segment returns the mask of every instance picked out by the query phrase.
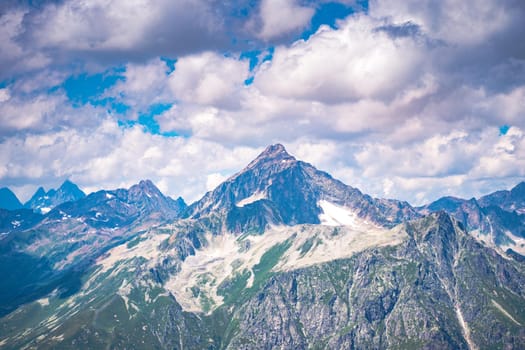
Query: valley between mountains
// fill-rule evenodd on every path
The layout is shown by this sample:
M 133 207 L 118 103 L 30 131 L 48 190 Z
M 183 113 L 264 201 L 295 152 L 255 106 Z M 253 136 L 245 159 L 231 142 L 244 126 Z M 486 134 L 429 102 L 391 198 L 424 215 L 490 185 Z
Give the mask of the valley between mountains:
M 86 195 L 69 180 L 56 190 L 40 190 L 23 206 L 8 189 L 0 190 L 3 208 L 0 213 L 0 348 L 10 349 L 522 349 L 525 341 L 525 183 L 475 199 L 445 197 L 419 208 L 402 201 L 374 198 L 289 155 L 282 145 L 272 145 L 238 173 L 192 204 L 165 196 L 148 179 L 128 189 L 106 190 Z

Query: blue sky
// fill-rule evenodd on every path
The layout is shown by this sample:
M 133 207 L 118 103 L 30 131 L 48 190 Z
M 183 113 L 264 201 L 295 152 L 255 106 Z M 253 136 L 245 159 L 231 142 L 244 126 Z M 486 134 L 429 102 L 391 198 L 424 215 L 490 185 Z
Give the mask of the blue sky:
M 206 0 L 162 0 L 149 4 L 142 1 L 67 0 L 60 2 L 5 2 L 0 7 L 0 185 L 12 188 L 24 201 L 41 185 L 49 189 L 69 178 L 88 192 L 103 188 L 127 187 L 149 177 L 166 193 L 192 201 L 244 166 L 268 144 L 281 141 L 290 152 L 373 196 L 401 198 L 418 205 L 444 195 L 475 196 L 499 189 L 508 188 L 525 178 L 525 43 L 524 4 L 518 0 L 476 0 L 469 6 L 455 0 L 441 2 L 408 0 L 340 1 L 284 0 L 242 0 L 231 4 Z

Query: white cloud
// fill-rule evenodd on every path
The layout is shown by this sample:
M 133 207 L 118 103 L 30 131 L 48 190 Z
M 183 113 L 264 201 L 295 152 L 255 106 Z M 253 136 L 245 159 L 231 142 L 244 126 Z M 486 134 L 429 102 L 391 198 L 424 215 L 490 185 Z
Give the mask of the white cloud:
M 27 129 L 44 129 L 47 123 L 46 120 L 49 115 L 53 114 L 60 105 L 63 100 L 57 96 L 47 96 L 41 95 L 28 100 L 17 98 L 12 98 L 3 102 L 0 106 L 0 132 L 3 133 Z
M 48 4 L 35 18 L 30 24 L 34 26 L 32 33 L 35 44 L 43 48 L 56 48 L 78 52 L 109 53 L 119 55 L 118 51 L 139 53 L 143 49 L 170 51 L 169 46 L 182 53 L 194 46 L 199 47 L 205 42 L 210 42 L 217 32 L 221 32 L 222 20 L 216 18 L 210 3 L 203 1 L 195 1 L 181 0 L 176 2 L 163 0 L 154 2 L 143 0 L 119 0 L 115 1 L 95 0 L 70 0 L 55 4 Z M 184 32 L 191 42 L 181 42 Z
M 212 173 L 207 176 L 206 187 L 207 191 L 211 191 L 213 190 L 219 185 L 227 179 L 228 177 L 223 175 L 219 173 Z
M 27 13 L 24 11 L 18 10 L 16 11 L 4 13 L 0 16 L 0 28 L 2 28 L 2 31 L 0 31 L 0 46 L 2 54 L 2 58 L 5 60 L 12 59 L 17 59 L 23 55 L 23 49 L 15 42 L 15 37 L 21 33 L 22 29 L 22 23 L 24 16 Z
M 0 103 L 0 136 L 9 136 L 15 133 L 46 133 L 54 130 L 72 128 L 78 128 L 80 129 L 97 125 L 105 114 L 104 110 L 87 105 L 80 108 L 77 108 L 68 103 L 67 98 L 61 90 L 51 93 L 44 91 L 39 91 L 27 94 L 21 93 L 14 94 L 10 91 L 10 98 Z
M 210 52 L 183 57 L 177 61 L 174 71 L 169 75 L 169 87 L 175 99 L 191 104 L 197 104 L 227 107 L 238 104 L 238 91 L 244 87 L 244 81 L 248 76 L 248 61 L 241 61 L 232 57 L 225 57 L 216 53 Z
M 304 28 L 308 25 L 315 11 L 313 8 L 305 7 L 298 4 L 296 0 L 262 0 L 260 6 L 260 15 L 262 22 L 262 28 L 258 35 L 261 39 L 269 39 L 287 34 L 292 31 Z
M 138 112 L 146 112 L 150 106 L 159 103 L 168 103 L 174 100 L 167 90 L 167 79 L 168 68 L 165 63 L 161 59 L 156 59 L 142 64 L 135 64 L 131 63 L 125 66 L 125 71 L 122 73 L 123 79 L 107 90 L 104 94 L 104 96 L 116 98 L 120 102 L 128 106 L 132 109 L 131 114 L 132 119 L 136 119 Z
M 448 134 L 433 136 L 419 143 L 411 144 L 396 148 L 380 143 L 368 143 L 356 156 L 362 175 L 372 183 L 376 180 L 389 179 L 389 187 L 381 189 L 377 187 L 370 190 L 380 196 L 386 195 L 409 200 L 416 204 L 422 204 L 422 200 L 434 200 L 441 195 L 469 196 L 484 194 L 480 189 L 485 188 L 489 178 L 500 186 L 502 182 L 508 186 L 517 182 L 519 178 L 525 176 L 525 135 L 522 130 L 516 127 L 510 128 L 506 135 L 500 135 L 498 128 L 491 127 L 477 133 L 469 133 L 454 131 Z
M 424 65 L 422 47 L 411 38 L 392 39 L 384 32 L 374 30 L 381 23 L 363 15 L 357 15 L 349 18 L 337 31 L 324 26 L 307 41 L 299 41 L 290 47 L 277 47 L 272 61 L 264 64 L 256 75 L 255 84 L 265 94 L 294 98 L 299 98 L 331 103 L 371 98 L 391 98 L 417 82 Z

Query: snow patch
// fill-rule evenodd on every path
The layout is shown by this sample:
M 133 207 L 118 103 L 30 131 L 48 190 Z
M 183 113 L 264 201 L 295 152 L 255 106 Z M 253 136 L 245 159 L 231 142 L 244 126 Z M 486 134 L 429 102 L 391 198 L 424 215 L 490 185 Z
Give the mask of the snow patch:
M 59 334 L 61 335 L 51 337 L 51 340 L 55 341 L 60 342 L 64 340 L 64 334 Z
M 491 228 L 491 233 L 482 233 L 479 229 L 468 232 L 481 243 L 486 246 L 492 248 L 498 252 L 503 258 L 508 258 L 506 254 L 507 249 L 511 249 L 520 254 L 525 256 L 525 238 L 519 237 L 513 234 L 509 231 L 505 231 L 505 235 L 515 243 L 506 244 L 498 246 L 494 241 L 494 235 Z
M 114 198 L 114 195 L 110 194 L 111 193 L 106 193 L 105 195 L 106 199 L 110 199 Z
M 21 225 L 21 221 L 15 220 L 11 222 L 12 227 L 15 228 L 19 227 Z
M 324 213 L 319 215 L 319 219 L 322 225 L 331 226 L 357 226 L 359 219 L 355 213 L 349 209 L 332 203 L 325 200 L 322 200 L 318 203 Z
M 257 192 L 246 198 L 245 198 L 238 202 L 236 204 L 237 207 L 243 207 L 247 205 L 255 202 L 259 200 L 264 199 L 266 198 L 266 194 L 263 192 L 261 192 L 257 191 Z
M 48 306 L 50 302 L 49 303 L 49 298 L 41 298 L 36 301 L 37 303 L 44 307 L 44 306 Z
M 42 207 L 38 209 L 40 210 L 40 212 L 45 215 L 46 214 L 50 211 L 51 211 L 51 208 L 49 207 Z

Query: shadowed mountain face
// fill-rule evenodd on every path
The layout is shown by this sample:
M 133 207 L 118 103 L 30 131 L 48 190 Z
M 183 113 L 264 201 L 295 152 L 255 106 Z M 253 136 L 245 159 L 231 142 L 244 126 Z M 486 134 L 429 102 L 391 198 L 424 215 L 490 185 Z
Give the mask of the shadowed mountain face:
M 13 210 L 20 209 L 23 207 L 22 205 L 14 193 L 9 189 L 4 187 L 5 188 L 0 188 L 0 209 Z
M 4 235 L 8 234 L 12 231 L 21 230 L 27 229 L 32 227 L 42 220 L 43 216 L 28 209 L 24 209 L 10 210 L 0 209 L 0 233 Z
M 78 200 L 60 204 L 44 216 L 33 213 L 31 219 L 22 211 L 0 211 L 0 222 L 8 231 L 0 237 L 0 259 L 4 278 L 0 284 L 0 347 L 13 348 L 268 349 L 519 349 L 525 341 L 525 258 L 520 254 L 517 237 L 524 237 L 519 190 L 504 191 L 487 199 L 463 200 L 449 196 L 417 210 L 405 202 L 373 198 L 288 154 L 282 145 L 271 145 L 245 168 L 189 207 L 164 195 L 148 180 L 128 189 L 96 192 Z M 15 229 L 10 222 L 21 221 Z

